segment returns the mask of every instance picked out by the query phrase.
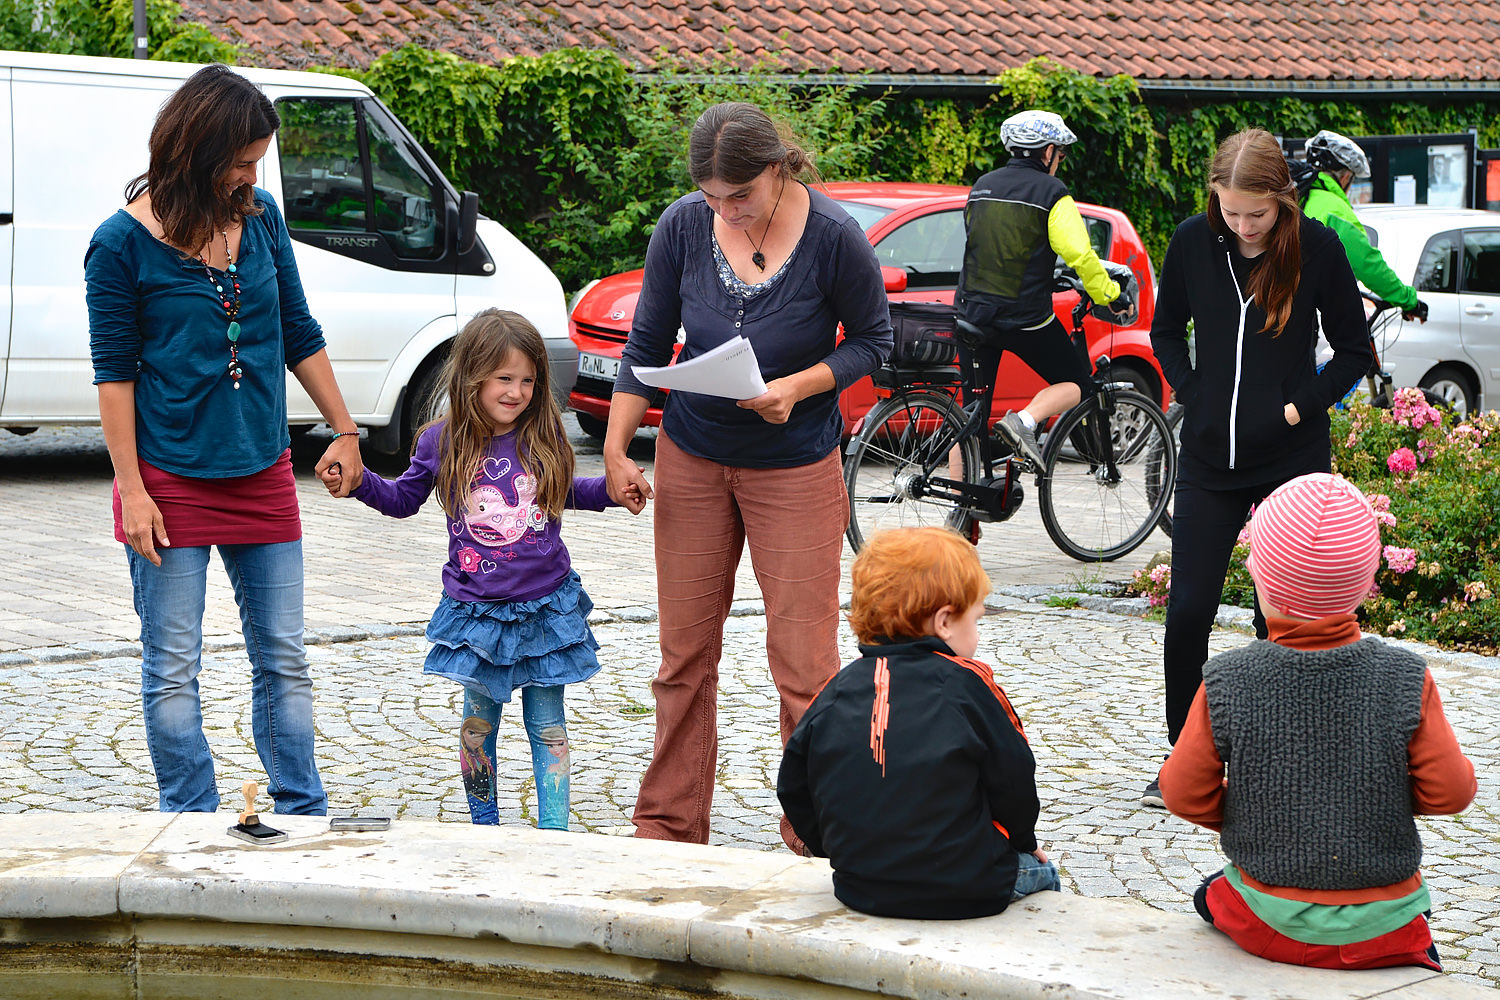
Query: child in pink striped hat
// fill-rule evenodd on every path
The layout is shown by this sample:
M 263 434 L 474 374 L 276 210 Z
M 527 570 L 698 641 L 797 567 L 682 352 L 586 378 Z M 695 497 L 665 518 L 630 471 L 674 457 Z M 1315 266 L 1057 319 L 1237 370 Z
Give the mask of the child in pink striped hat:
M 1200 915 L 1250 953 L 1281 962 L 1332 969 L 1410 965 L 1441 969 L 1426 918 L 1432 904 L 1419 868 L 1421 844 L 1413 815 L 1454 814 L 1470 805 L 1476 790 L 1473 766 L 1461 750 L 1445 717 L 1433 678 L 1421 657 L 1360 634 L 1355 612 L 1372 586 L 1381 550 L 1376 516 L 1360 490 L 1337 475 L 1316 473 L 1292 479 L 1262 501 L 1251 520 L 1249 568 L 1270 636 L 1210 659 L 1183 730 L 1159 778 L 1163 799 L 1172 813 L 1220 833 L 1228 864 L 1203 882 L 1193 900 Z

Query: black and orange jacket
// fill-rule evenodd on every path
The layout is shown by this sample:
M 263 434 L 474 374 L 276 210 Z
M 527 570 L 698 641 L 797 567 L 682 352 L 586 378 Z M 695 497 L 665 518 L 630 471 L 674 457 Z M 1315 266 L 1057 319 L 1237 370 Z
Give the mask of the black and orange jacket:
M 1014 888 L 1018 851 L 1033 852 L 1039 804 L 1034 779 L 1035 762 L 1016 713 L 986 664 L 957 656 L 936 636 L 860 647 L 863 655 L 832 678 L 807 710 L 786 747 L 778 780 L 778 795 L 789 821 L 813 854 L 831 859 L 835 896 L 855 910 L 886 916 L 950 919 L 989 915 L 1004 911 Z

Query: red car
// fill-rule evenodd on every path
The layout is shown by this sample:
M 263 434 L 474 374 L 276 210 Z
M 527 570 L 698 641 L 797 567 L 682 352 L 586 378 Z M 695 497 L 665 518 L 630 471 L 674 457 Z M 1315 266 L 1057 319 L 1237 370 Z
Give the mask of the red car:
M 905 285 L 888 270 L 887 290 L 893 300 L 953 302 L 965 241 L 963 209 L 970 189 L 960 186 L 888 182 L 866 183 L 834 182 L 823 188 L 863 226 L 882 265 L 904 271 Z M 576 298 L 570 310 L 570 335 L 579 351 L 578 380 L 568 400 L 584 432 L 603 438 L 614 382 L 642 283 L 642 270 L 632 270 L 589 283 Z M 1134 382 L 1137 388 L 1160 403 L 1169 398 L 1164 377 L 1150 347 L 1149 331 L 1154 308 L 1154 274 L 1142 241 L 1126 215 L 1113 209 L 1079 202 L 1096 254 L 1132 267 L 1141 291 L 1139 318 L 1134 325 L 1121 328 L 1089 316 L 1084 323 L 1093 361 L 1107 353 L 1115 380 Z M 1023 407 L 1043 385 L 1042 380 L 1013 355 L 1006 354 L 1000 366 L 994 400 L 995 416 Z M 868 377 L 847 389 L 839 399 L 847 431 L 871 408 L 878 397 Z M 1070 328 L 1075 295 L 1060 292 L 1053 303 L 1064 328 Z M 658 426 L 665 394 L 659 391 L 644 419 L 644 425 Z

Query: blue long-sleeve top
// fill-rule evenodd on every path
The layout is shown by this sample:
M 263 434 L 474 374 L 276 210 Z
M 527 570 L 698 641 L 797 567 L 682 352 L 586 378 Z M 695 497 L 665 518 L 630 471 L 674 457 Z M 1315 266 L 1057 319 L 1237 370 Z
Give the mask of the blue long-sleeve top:
M 833 372 L 836 388 L 798 401 L 785 425 L 770 424 L 754 411 L 736 406 L 736 400 L 680 391 L 669 393 L 661 426 L 676 445 L 696 456 L 736 467 L 790 468 L 818 461 L 837 448 L 843 430 L 837 394 L 876 369 L 891 353 L 892 335 L 887 296 L 875 251 L 859 225 L 829 197 L 810 188 L 810 209 L 804 233 L 785 272 L 773 286 L 754 296 L 732 295 L 719 275 L 712 248 L 713 213 L 699 191 L 682 197 L 663 213 L 649 241 L 642 287 L 614 389 L 650 398 L 656 391 L 635 378 L 631 367 L 667 365 L 680 327 L 687 335 L 678 360 L 689 360 L 740 334 L 752 343 L 763 377 L 768 381 L 826 363 Z M 840 322 L 845 338 L 834 346 Z
M 86 252 L 84 264 L 94 382 L 134 381 L 137 454 L 152 465 L 186 477 L 209 479 L 245 476 L 270 467 L 288 447 L 285 371 L 325 347 L 321 328 L 310 314 L 297 269 L 286 224 L 272 196 L 256 187 L 255 198 L 264 211 L 246 218 L 235 264 L 241 287 L 239 358 L 244 375 L 237 391 L 229 372 L 230 353 L 224 305 L 202 262 L 183 255 L 153 236 L 145 226 L 122 208 L 97 228 Z
M 455 600 L 471 602 L 513 602 L 534 600 L 555 591 L 571 572 L 570 556 L 560 537 L 560 525 L 535 504 L 536 483 L 520 464 L 515 430 L 492 438 L 479 473 L 471 484 L 457 518 L 448 516 L 449 557 L 441 572 L 445 592 Z M 388 480 L 366 469 L 360 485 L 351 494 L 372 508 L 399 519 L 416 514 L 433 490 L 438 470 L 441 423 L 422 432 L 407 470 L 397 480 Z M 575 478 L 566 505 L 571 508 L 601 511 L 614 504 L 607 495 L 604 476 Z

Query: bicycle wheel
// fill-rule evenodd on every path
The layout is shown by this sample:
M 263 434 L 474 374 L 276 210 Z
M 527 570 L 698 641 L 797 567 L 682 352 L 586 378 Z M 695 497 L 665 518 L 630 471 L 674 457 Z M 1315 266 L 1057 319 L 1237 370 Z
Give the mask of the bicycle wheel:
M 1170 451 L 1176 454 L 1180 449 L 1180 436 L 1184 410 L 1181 404 L 1174 401 L 1169 406 L 1165 414 L 1166 421 L 1172 432 L 1172 438 L 1167 442 L 1156 441 L 1152 443 L 1146 456 L 1147 492 L 1148 498 L 1154 503 L 1158 494 L 1167 492 L 1167 503 L 1157 525 L 1170 539 L 1172 532 L 1172 501 L 1171 490 L 1162 488 L 1167 479 L 1168 467 L 1165 460 L 1165 452 Z
M 1175 482 L 1177 456 L 1168 424 L 1158 406 L 1149 398 L 1131 391 L 1115 392 L 1113 412 L 1105 413 L 1096 394 L 1063 415 L 1049 436 L 1044 475 L 1039 485 L 1039 503 L 1045 528 L 1058 547 L 1078 561 L 1111 561 L 1132 551 L 1154 530 L 1170 499 Z M 1147 457 L 1157 451 L 1155 471 Z
M 866 417 L 861 430 L 848 444 L 844 472 L 851 507 L 847 538 L 856 552 L 873 533 L 889 528 L 938 525 L 959 527 L 965 515 L 956 498 L 941 491 L 929 491 L 929 479 L 938 478 L 973 483 L 979 480 L 979 446 L 976 438 L 963 439 L 958 448 L 958 469 L 950 471 L 948 457 L 967 419 L 951 396 L 927 389 L 896 394 L 878 404 Z

